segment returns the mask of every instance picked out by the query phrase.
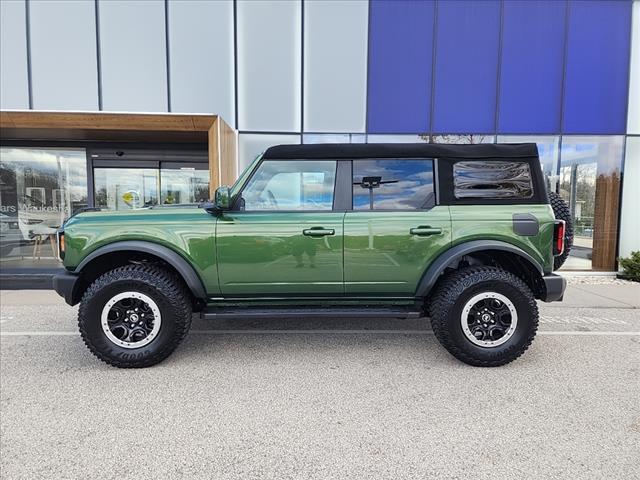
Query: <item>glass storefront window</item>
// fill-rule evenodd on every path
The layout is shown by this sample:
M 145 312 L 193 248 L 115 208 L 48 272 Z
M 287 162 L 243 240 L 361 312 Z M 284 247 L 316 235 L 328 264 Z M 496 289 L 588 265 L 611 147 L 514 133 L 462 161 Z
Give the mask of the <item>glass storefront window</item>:
M 366 139 L 367 143 L 415 143 L 428 142 L 428 135 L 407 135 L 379 134 L 368 134 Z
M 174 204 L 197 203 L 205 201 L 209 198 L 209 171 L 206 169 L 197 169 L 194 167 L 185 167 L 167 168 L 162 166 L 160 172 L 160 181 L 161 189 L 160 200 L 162 204 Z
M 547 183 L 547 188 L 551 191 L 557 191 L 557 187 L 558 177 L 557 173 L 559 153 L 559 145 L 560 141 L 558 136 L 523 136 L 507 135 L 503 136 L 499 135 L 497 138 L 497 143 L 537 143 L 541 166 Z
M 574 245 L 563 269 L 595 270 L 614 271 L 615 265 L 618 225 L 619 198 L 624 140 L 624 136 L 564 136 L 562 140 L 560 160 L 559 193 L 569 204 L 574 221 Z
M 495 143 L 495 136 L 492 134 L 435 134 L 426 136 L 428 143 L 443 144 L 480 144 Z
M 308 144 L 335 143 L 365 143 L 366 138 L 366 134 L 354 134 L 350 133 L 338 134 L 325 134 L 305 133 L 303 136 L 303 143 Z
M 2 147 L 0 151 L 0 264 L 3 268 L 18 267 L 36 267 L 59 266 L 55 239 L 56 231 L 68 217 L 80 209 L 87 206 L 87 185 L 86 154 L 84 149 L 62 149 Z
M 446 144 L 469 144 L 494 143 L 495 137 L 493 134 L 437 134 L 431 135 L 427 134 L 413 135 L 374 134 L 367 135 L 367 143 L 419 143 L 423 142 L 427 143 Z

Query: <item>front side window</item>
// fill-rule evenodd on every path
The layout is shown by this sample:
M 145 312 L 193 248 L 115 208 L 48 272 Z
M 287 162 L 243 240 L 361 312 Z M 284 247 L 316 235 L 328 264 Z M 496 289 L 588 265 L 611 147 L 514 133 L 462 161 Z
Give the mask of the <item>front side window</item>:
M 241 208 L 247 211 L 295 211 L 332 210 L 334 193 L 336 169 L 336 161 L 330 160 L 307 161 L 285 160 L 264 160 L 251 178 L 242 193 L 240 203 Z
M 353 160 L 353 210 L 400 210 L 427 209 L 433 207 L 435 203 L 433 172 L 433 161 L 428 159 L 378 159 L 374 160 Z
M 532 197 L 533 193 L 532 177 L 529 165 L 525 162 L 507 161 L 462 161 L 455 163 L 453 167 L 454 193 L 457 199 L 477 198 L 486 199 L 523 199 Z

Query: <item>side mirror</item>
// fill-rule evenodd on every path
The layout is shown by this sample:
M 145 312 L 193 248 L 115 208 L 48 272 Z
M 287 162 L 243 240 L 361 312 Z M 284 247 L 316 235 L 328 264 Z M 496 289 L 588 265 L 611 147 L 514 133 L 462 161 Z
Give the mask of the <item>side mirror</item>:
M 225 185 L 216 189 L 214 199 L 215 207 L 220 210 L 228 210 L 230 207 L 230 188 Z

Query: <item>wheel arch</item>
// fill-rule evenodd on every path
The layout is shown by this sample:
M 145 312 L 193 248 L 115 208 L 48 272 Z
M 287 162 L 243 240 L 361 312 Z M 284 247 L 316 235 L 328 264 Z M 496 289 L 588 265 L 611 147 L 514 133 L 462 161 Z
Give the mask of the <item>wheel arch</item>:
M 206 303 L 207 296 L 204 284 L 198 274 L 185 258 L 177 252 L 163 245 L 147 241 L 132 240 L 115 242 L 98 248 L 86 256 L 72 272 L 83 278 L 90 272 L 89 278 L 84 278 L 77 286 L 73 296 L 76 303 L 97 273 L 105 273 L 105 260 L 110 269 L 128 263 L 132 260 L 140 258 L 144 260 L 158 260 L 170 267 L 184 282 L 194 299 L 196 304 L 201 303 Z
M 537 297 L 544 292 L 544 285 L 542 279 L 544 272 L 542 265 L 534 258 L 522 249 L 512 244 L 496 240 L 477 240 L 459 244 L 443 252 L 429 267 L 425 272 L 416 290 L 415 296 L 421 298 L 427 297 L 436 285 L 445 271 L 449 268 L 458 268 L 463 261 L 470 264 L 497 265 L 521 277 L 528 285 Z

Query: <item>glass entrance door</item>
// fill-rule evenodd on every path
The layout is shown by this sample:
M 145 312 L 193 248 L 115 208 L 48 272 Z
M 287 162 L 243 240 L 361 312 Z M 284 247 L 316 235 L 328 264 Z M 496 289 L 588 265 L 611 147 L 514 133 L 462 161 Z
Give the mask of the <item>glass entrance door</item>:
M 209 178 L 207 153 L 195 150 L 154 150 L 133 149 L 124 151 L 116 150 L 92 150 L 90 154 L 93 177 L 93 206 L 113 210 L 123 210 L 146 207 L 154 205 L 189 204 L 206 201 L 209 197 Z
M 159 169 L 145 168 L 102 168 L 94 168 L 94 202 L 96 207 L 114 210 L 124 210 L 158 204 L 159 186 Z
M 209 178 L 208 165 L 198 164 L 194 164 L 186 165 L 177 163 L 161 162 L 160 167 L 160 202 L 163 204 L 174 204 L 197 203 L 205 201 L 209 198 Z

